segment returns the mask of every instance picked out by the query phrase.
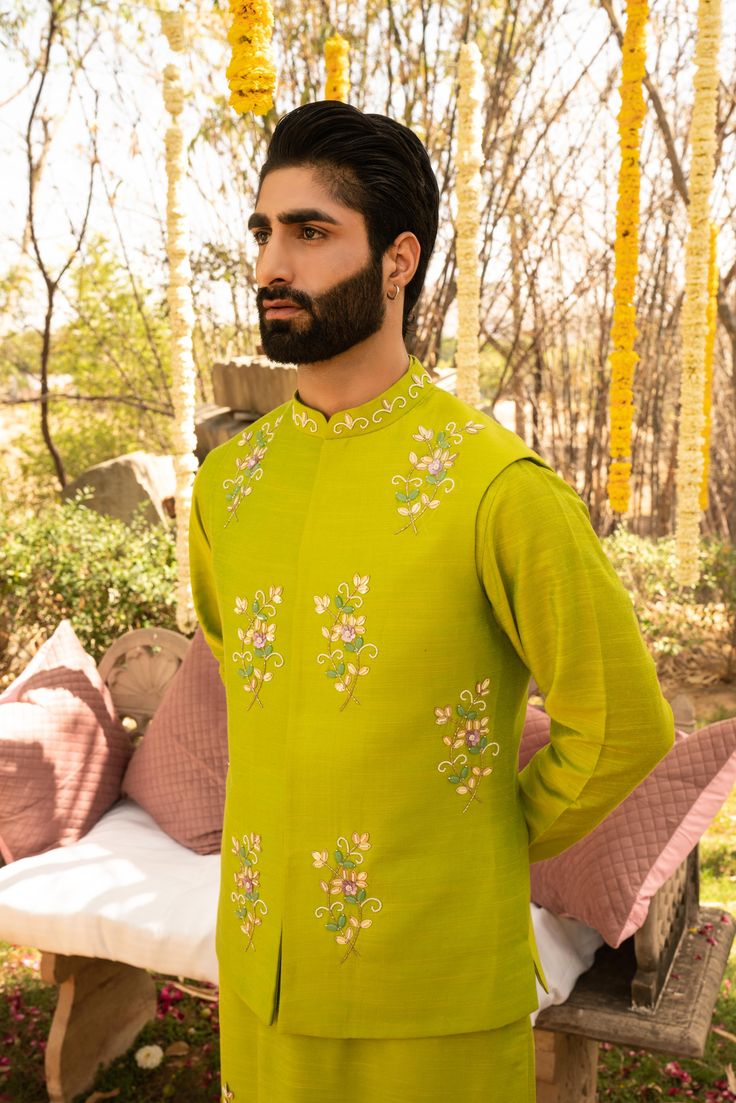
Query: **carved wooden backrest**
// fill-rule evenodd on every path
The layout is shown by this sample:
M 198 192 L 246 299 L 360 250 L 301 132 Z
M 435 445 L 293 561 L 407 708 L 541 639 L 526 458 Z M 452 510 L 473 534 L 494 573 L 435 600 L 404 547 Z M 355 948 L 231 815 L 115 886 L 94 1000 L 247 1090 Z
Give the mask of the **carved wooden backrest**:
M 178 633 L 167 629 L 146 628 L 128 631 L 110 647 L 99 663 L 99 670 L 111 693 L 116 710 L 132 734 L 143 734 L 169 683 L 181 664 L 189 645 L 189 640 Z

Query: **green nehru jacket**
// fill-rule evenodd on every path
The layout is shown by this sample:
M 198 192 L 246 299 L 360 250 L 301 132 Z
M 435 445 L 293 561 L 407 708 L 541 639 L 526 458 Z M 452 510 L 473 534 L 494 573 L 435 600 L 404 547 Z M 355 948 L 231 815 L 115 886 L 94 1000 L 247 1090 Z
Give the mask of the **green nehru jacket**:
M 529 917 L 529 862 L 555 855 L 587 833 L 637 785 L 671 746 L 674 726 L 626 593 L 608 564 L 578 496 L 513 434 L 433 384 L 414 358 L 406 374 L 377 399 L 327 418 L 295 397 L 210 454 L 196 479 L 191 538 L 192 583 L 198 616 L 220 666 L 228 700 L 229 756 L 217 938 L 220 971 L 261 1019 L 285 1032 L 338 1037 L 409 1037 L 481 1031 L 515 1021 L 535 1008 L 535 952 Z M 551 742 L 519 775 L 517 759 L 531 671 L 552 717 Z

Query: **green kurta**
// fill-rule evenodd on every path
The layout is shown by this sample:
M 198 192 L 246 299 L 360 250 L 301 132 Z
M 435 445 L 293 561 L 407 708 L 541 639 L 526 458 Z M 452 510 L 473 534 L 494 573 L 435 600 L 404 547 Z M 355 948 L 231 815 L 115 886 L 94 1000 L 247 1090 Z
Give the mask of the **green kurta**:
M 228 697 L 229 760 L 217 940 L 221 974 L 238 997 L 278 1032 L 334 1038 L 415 1038 L 492 1030 L 521 1019 L 536 1007 L 533 939 L 530 935 L 528 863 L 569 847 L 614 808 L 670 748 L 673 719 L 643 644 L 629 599 L 607 562 L 578 497 L 511 433 L 434 385 L 415 359 L 405 375 L 377 399 L 328 419 L 294 398 L 209 455 L 195 482 L 191 554 L 193 589 L 199 618 L 221 669 Z M 552 721 L 551 744 L 518 775 L 517 758 L 530 670 L 544 694 Z

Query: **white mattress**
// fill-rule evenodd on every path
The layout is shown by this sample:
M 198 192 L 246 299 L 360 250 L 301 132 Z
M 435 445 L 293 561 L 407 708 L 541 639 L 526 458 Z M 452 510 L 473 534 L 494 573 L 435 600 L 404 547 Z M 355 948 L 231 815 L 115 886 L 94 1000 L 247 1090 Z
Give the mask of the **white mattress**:
M 0 870 L 0 939 L 53 952 L 115 960 L 167 974 L 218 983 L 214 938 L 219 878 L 219 855 L 199 856 L 174 841 L 159 829 L 151 817 L 132 801 L 122 800 L 79 842 L 9 864 Z M 578 976 L 592 964 L 595 951 L 602 943 L 601 935 L 577 921 L 560 918 L 531 904 L 535 934 L 550 993 L 538 988 L 541 1008 L 566 1000 Z

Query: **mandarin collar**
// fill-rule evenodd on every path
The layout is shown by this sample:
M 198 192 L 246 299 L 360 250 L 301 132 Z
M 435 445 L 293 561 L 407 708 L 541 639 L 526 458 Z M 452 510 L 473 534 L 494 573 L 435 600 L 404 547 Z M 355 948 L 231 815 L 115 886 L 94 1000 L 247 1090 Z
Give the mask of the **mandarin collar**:
M 328 439 L 340 439 L 365 435 L 383 428 L 395 422 L 412 408 L 421 404 L 431 388 L 431 377 L 415 357 L 410 355 L 410 363 L 406 371 L 390 388 L 364 404 L 333 414 L 329 419 L 322 413 L 302 403 L 296 391 L 291 401 L 291 412 L 294 423 L 298 429 L 307 434 Z

